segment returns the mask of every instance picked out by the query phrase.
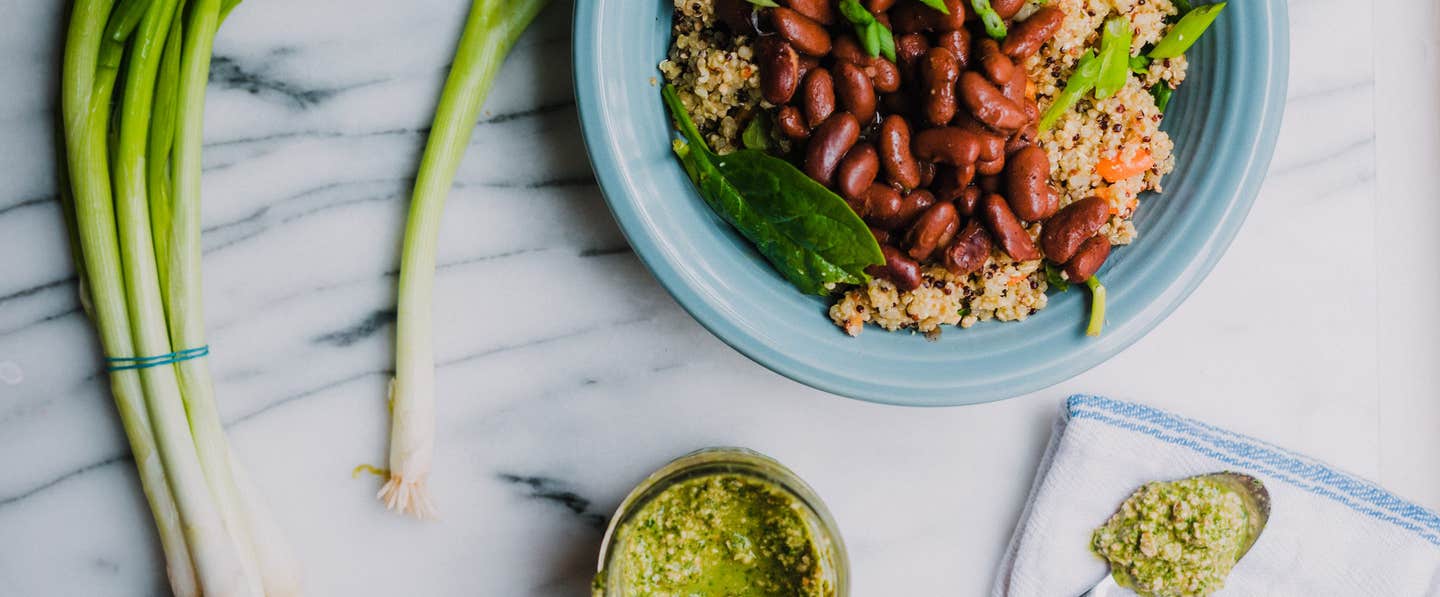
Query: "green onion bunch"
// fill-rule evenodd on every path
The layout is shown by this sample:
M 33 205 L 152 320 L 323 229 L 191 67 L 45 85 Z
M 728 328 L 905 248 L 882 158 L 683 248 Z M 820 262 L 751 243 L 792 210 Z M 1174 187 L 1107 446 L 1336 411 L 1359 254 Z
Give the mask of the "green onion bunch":
M 82 303 L 97 329 L 109 367 L 110 385 L 158 532 L 172 589 L 176 595 L 299 595 L 298 568 L 270 515 L 229 448 L 219 418 L 206 354 L 200 279 L 200 190 L 203 108 L 216 28 L 239 0 L 76 0 L 72 7 L 63 58 L 61 92 L 64 164 L 61 196 L 76 252 Z

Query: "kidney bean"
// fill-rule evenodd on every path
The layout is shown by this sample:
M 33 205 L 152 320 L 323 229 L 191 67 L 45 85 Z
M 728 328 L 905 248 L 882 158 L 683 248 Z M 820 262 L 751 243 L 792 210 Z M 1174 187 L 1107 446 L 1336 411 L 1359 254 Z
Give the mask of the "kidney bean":
M 972 165 L 978 157 L 981 143 L 977 135 L 958 127 L 939 127 L 925 130 L 914 136 L 912 151 L 917 158 L 925 161 L 938 162 L 956 166 Z
M 807 123 L 812 128 L 817 126 L 829 118 L 835 111 L 836 100 L 833 77 L 826 68 L 816 68 L 809 73 L 804 80 L 801 101 L 805 112 Z
M 810 136 L 810 129 L 799 108 L 792 105 L 788 105 L 780 108 L 776 116 L 776 124 L 782 134 L 793 140 L 804 140 Z
M 1027 122 L 1023 109 L 1005 97 L 1002 92 L 977 72 L 969 71 L 960 76 L 960 98 L 976 119 L 994 130 L 1007 133 L 1015 132 Z
M 964 276 L 979 270 L 989 257 L 991 244 L 990 237 L 976 219 L 970 219 L 943 252 L 942 261 L 945 268 L 956 276 Z
M 834 172 L 839 162 L 858 140 L 860 129 L 859 122 L 849 113 L 841 112 L 833 115 L 823 123 L 814 131 L 806 149 L 803 171 L 814 179 L 827 186 L 831 184 Z
M 1011 258 L 1017 261 L 1027 261 L 1041 258 L 1033 241 L 1019 221 L 1011 211 L 1003 197 L 993 193 L 984 197 L 980 203 L 980 216 L 991 233 L 992 237 Z
M 940 33 L 936 35 L 936 47 L 941 47 L 947 49 L 956 57 L 957 63 L 962 70 L 969 70 L 972 61 L 971 38 L 967 29 L 962 29 Z
M 862 123 L 868 123 L 874 120 L 877 101 L 874 88 L 869 77 L 861 67 L 849 62 L 839 62 L 835 67 L 836 85 L 836 92 L 842 108 L 851 113 Z
M 1001 18 L 1008 20 L 1015 16 L 1024 5 L 1026 0 L 991 0 L 991 6 Z
M 758 32 L 755 26 L 755 14 L 756 6 L 747 0 L 714 0 L 714 12 L 716 19 L 736 35 L 754 35 Z
M 868 143 L 860 142 L 850 149 L 837 167 L 836 178 L 836 187 L 841 195 L 847 197 L 861 197 L 875 181 L 880 166 L 878 155 L 874 147 Z
M 872 13 L 884 13 L 890 10 L 896 2 L 896 0 L 866 0 L 865 5 L 866 9 Z
M 846 61 L 861 64 L 869 57 L 856 38 L 851 33 L 839 33 L 832 38 L 832 48 L 830 54 L 836 61 Z
M 920 175 L 919 178 L 919 187 L 926 188 L 930 187 L 934 181 L 937 167 L 935 163 L 929 162 L 918 162 Z
M 906 256 L 899 250 L 889 245 L 882 245 L 881 249 L 886 261 L 884 265 L 871 266 L 865 270 L 869 275 L 890 281 L 898 288 L 905 291 L 914 290 L 920 286 L 922 278 L 919 264 Z
M 945 202 L 933 204 L 920 215 L 910 229 L 907 239 L 910 248 L 907 253 L 911 258 L 921 262 L 927 261 L 937 249 L 947 246 L 959 228 L 959 217 L 952 203 Z
M 914 79 L 920 61 L 930 49 L 930 45 L 925 35 L 918 33 L 910 33 L 896 38 L 896 52 L 898 65 L 905 80 Z
M 1026 93 L 1027 77 L 1017 69 L 1018 75 L 998 87 L 1003 95 L 1016 104 L 1022 107 L 1022 111 L 1024 111 L 1024 105 L 1028 100 L 1025 95 Z M 1026 121 L 1034 121 L 1027 112 L 1026 114 Z
M 1084 241 L 1095 235 L 1110 217 L 1110 207 L 1108 202 L 1100 198 L 1092 196 L 1069 204 L 1044 221 L 1040 239 L 1041 246 L 1048 258 L 1057 263 L 1068 262 Z
M 774 36 L 766 36 L 759 39 L 756 47 L 757 61 L 760 71 L 760 87 L 765 100 L 776 105 L 783 105 L 789 102 L 797 89 L 800 80 L 798 55 L 790 44 Z
M 921 184 L 919 166 L 911 152 L 911 140 L 910 127 L 904 118 L 896 114 L 891 114 L 882 121 L 879 136 L 879 144 L 882 163 L 887 180 L 906 189 L 915 188 Z
M 836 18 L 835 4 L 830 0 L 786 0 L 784 4 L 795 11 L 822 25 L 833 25 Z
M 1001 47 L 1002 51 L 1017 61 L 1022 61 L 1037 52 L 1044 43 L 1052 38 L 1062 25 L 1065 17 L 1064 11 L 1054 6 L 1045 6 L 1037 11 L 1028 18 L 1011 27 Z
M 782 7 L 777 7 L 770 10 L 770 22 L 779 35 L 792 44 L 797 51 L 822 58 L 830 52 L 832 45 L 830 34 L 821 24 L 794 10 Z
M 966 17 L 965 0 L 945 0 L 945 5 L 949 11 L 948 15 L 917 2 L 908 1 L 895 4 L 889 13 L 892 23 L 892 30 L 901 34 L 928 31 L 951 31 L 963 29 Z
M 888 185 L 875 183 L 857 200 L 860 206 L 856 211 L 865 221 L 873 227 L 887 230 L 897 227 L 889 225 L 898 220 L 904 200 L 899 191 Z
M 923 189 L 917 189 L 904 196 L 900 209 L 895 216 L 893 228 L 897 229 L 904 228 L 910 225 L 927 210 L 936 204 L 936 197 L 930 192 Z
M 1003 172 L 1006 164 L 1005 158 L 1002 156 L 993 160 L 977 160 L 975 165 L 977 174 L 984 176 L 997 176 Z
M 1083 242 L 1077 251 L 1064 265 L 1064 270 L 1068 279 L 1073 282 L 1084 282 L 1094 274 L 1101 267 L 1111 251 L 1111 245 L 1109 239 L 1097 234 Z
M 1014 213 L 1021 219 L 1030 222 L 1042 220 L 1053 215 L 1058 207 L 1058 199 L 1049 185 L 1050 163 L 1047 153 L 1038 146 L 1032 145 L 1017 152 L 1011 156 L 1006 174 L 1005 185 L 1006 196 Z
M 998 43 L 992 39 L 987 37 L 980 40 L 977 44 L 977 52 L 981 69 L 986 78 L 998 86 L 1003 86 L 1014 80 L 1019 73 L 1011 59 L 1001 52 Z
M 931 48 L 921 63 L 920 74 L 924 109 L 927 120 L 933 125 L 941 126 L 949 122 L 954 116 L 956 109 L 955 83 L 960 74 L 959 67 L 953 54 L 942 48 Z
M 882 58 L 874 58 L 864 67 L 876 91 L 883 93 L 894 93 L 900 89 L 902 82 L 900 70 L 894 63 Z

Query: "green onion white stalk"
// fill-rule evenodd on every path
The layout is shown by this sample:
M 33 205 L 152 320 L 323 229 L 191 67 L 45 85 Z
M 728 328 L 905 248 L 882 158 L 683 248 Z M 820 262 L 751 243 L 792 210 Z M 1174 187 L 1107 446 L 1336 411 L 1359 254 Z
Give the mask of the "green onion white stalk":
M 62 74 L 62 112 L 71 215 L 79 249 L 82 298 L 97 327 L 106 355 L 114 359 L 159 356 L 204 345 L 199 272 L 199 159 L 204 93 L 214 32 L 224 8 L 220 0 L 194 0 L 182 10 L 182 0 L 78 0 L 73 7 Z M 294 561 L 250 490 L 241 491 L 214 403 L 212 385 L 203 359 L 192 359 L 181 363 L 110 372 L 112 390 L 160 536 L 172 589 L 178 595 L 298 595 Z M 122 61 L 126 73 L 117 111 L 112 103 Z
M 445 83 L 417 177 L 405 233 L 398 294 L 396 374 L 390 385 L 392 424 L 389 463 L 390 477 L 377 495 L 390 509 L 425 519 L 436 514 L 427 486 L 433 460 L 435 436 L 433 328 L 431 314 L 438 231 L 444 202 L 475 126 L 485 98 L 510 48 L 549 0 L 474 0 L 450 71 Z

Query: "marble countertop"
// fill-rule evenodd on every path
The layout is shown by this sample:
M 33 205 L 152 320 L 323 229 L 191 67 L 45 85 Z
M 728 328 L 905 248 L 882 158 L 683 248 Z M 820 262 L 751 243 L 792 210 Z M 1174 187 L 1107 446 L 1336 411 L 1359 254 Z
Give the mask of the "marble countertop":
M 357 463 L 384 463 L 387 440 L 385 386 L 392 357 L 395 271 L 406 200 L 432 110 L 468 1 L 293 0 L 244 3 L 222 30 L 216 49 L 206 122 L 205 290 L 218 392 L 232 441 L 289 532 L 315 595 L 584 595 L 605 519 L 632 485 L 668 459 L 703 446 L 742 444 L 787 462 L 825 497 L 846 535 L 857 595 L 981 594 L 989 585 L 1063 396 L 1082 391 L 1147 402 L 1271 440 L 1374 479 L 1433 507 L 1440 505 L 1434 426 L 1440 419 L 1440 320 L 1433 308 L 1437 210 L 1433 195 L 1437 132 L 1436 7 L 1426 0 L 1387 3 L 1379 17 L 1340 0 L 1291 0 L 1292 64 L 1287 114 L 1269 177 L 1241 234 L 1203 286 L 1151 335 L 1095 370 L 1033 395 L 978 407 L 916 410 L 870 405 L 816 392 L 756 366 L 705 332 L 650 277 L 616 229 L 594 184 L 580 139 L 569 75 L 570 3 L 552 5 L 517 46 L 499 77 L 446 208 L 436 300 L 440 436 L 433 490 L 443 521 L 424 525 L 382 511 L 375 479 L 350 477 Z M 0 244 L 0 527 L 0 593 L 20 595 L 151 595 L 165 592 L 156 540 L 100 370 L 94 333 L 81 315 L 54 189 L 52 121 L 64 3 L 0 0 Z

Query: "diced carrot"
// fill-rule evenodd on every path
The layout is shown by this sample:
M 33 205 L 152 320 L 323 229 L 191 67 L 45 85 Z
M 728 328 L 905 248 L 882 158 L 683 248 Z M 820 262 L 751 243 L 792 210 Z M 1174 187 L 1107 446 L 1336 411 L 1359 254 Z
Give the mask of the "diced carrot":
M 1026 279 L 1026 275 L 1015 275 L 1008 280 L 1007 285 L 1013 286 Z
M 1097 163 L 1097 172 L 1106 180 L 1112 183 L 1127 179 L 1144 172 L 1154 165 L 1153 156 L 1146 149 L 1136 149 L 1129 160 L 1122 160 L 1121 156 L 1127 152 L 1122 148 L 1114 158 L 1102 158 Z
M 1109 186 L 1103 186 L 1096 189 L 1094 193 L 1095 196 L 1109 202 L 1113 201 L 1114 193 L 1113 189 Z

